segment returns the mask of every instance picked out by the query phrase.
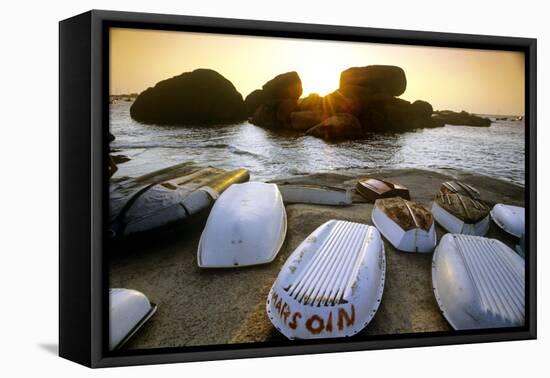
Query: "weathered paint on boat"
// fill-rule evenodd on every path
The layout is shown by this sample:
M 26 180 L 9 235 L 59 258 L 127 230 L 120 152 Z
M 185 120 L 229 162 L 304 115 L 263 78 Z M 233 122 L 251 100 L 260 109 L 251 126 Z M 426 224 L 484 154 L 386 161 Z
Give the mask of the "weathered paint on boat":
M 242 184 L 233 184 L 218 198 L 211 211 L 199 242 L 197 259 L 199 267 L 208 268 L 226 268 L 262 264 L 270 262 L 275 258 L 284 241 L 287 228 L 286 214 L 281 195 L 276 185 L 258 182 L 251 182 Z
M 156 305 L 152 304 L 144 294 L 135 290 L 119 288 L 111 288 L 109 291 L 109 349 L 114 350 L 119 348 L 127 342 L 156 311 Z
M 376 200 L 372 214 L 372 220 L 374 224 L 380 232 L 396 249 L 407 252 L 432 252 L 436 245 L 437 239 L 433 218 L 430 212 L 422 206 L 414 202 L 397 197 L 393 198 L 383 199 Z
M 434 253 L 432 264 L 432 280 L 435 297 L 444 316 L 455 330 L 480 329 L 503 327 L 518 327 L 524 325 L 525 309 L 525 271 L 524 260 L 511 249 L 498 240 L 476 236 L 453 234 L 446 234 L 442 238 Z
M 437 223 L 441 225 L 445 230 L 451 233 L 464 234 L 483 236 L 489 231 L 489 207 L 480 200 L 457 193 L 444 192 L 439 192 L 433 202 L 431 211 Z
M 518 238 L 520 238 L 525 232 L 525 210 L 523 207 L 501 204 L 496 204 L 493 208 L 490 213 L 493 220 L 502 230 Z
M 454 193 L 459 194 L 477 200 L 481 200 L 481 195 L 478 189 L 466 183 L 459 181 L 448 181 L 441 184 L 440 192 L 444 194 Z
M 282 268 L 268 295 L 266 303 L 267 315 L 277 330 L 290 339 L 332 338 L 356 335 L 372 320 L 381 302 L 385 279 L 385 256 L 383 244 L 379 233 L 374 227 L 363 224 L 337 220 L 330 220 L 319 227 L 303 241 L 289 257 Z
M 280 191 L 284 202 L 289 204 L 296 203 L 326 205 L 343 206 L 352 205 L 352 199 L 351 192 L 345 189 L 318 185 L 292 184 L 278 184 L 279 191 Z

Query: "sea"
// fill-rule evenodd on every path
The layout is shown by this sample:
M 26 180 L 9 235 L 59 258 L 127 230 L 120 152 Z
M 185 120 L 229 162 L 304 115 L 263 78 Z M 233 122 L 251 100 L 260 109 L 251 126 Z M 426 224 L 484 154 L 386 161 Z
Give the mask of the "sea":
M 450 126 L 399 133 L 372 133 L 362 140 L 346 141 L 335 143 L 292 132 L 278 133 L 255 126 L 246 121 L 230 125 L 218 126 L 162 126 L 142 124 L 131 119 L 129 112 L 131 102 L 119 101 L 110 105 L 110 131 L 117 138 L 110 144 L 114 155 L 124 155 L 131 159 L 119 165 L 114 177 L 136 177 L 160 169 L 184 162 L 189 162 L 226 169 L 247 168 L 253 180 L 265 181 L 315 173 L 328 172 L 352 175 L 371 169 L 417 168 L 438 171 L 456 170 L 475 173 L 505 180 L 524 186 L 525 180 L 525 121 L 498 120 L 489 127 Z M 497 118 L 493 115 L 488 115 L 492 120 Z

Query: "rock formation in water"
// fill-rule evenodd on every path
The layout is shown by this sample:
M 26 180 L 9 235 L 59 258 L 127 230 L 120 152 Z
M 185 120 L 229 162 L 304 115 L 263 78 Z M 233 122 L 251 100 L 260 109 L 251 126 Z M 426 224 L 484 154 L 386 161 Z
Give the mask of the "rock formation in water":
M 465 111 L 461 111 L 460 113 L 448 110 L 444 110 L 442 111 L 438 111 L 433 114 L 433 119 L 438 121 L 444 124 L 453 125 L 461 125 L 483 127 L 487 127 L 491 125 L 491 121 L 489 118 L 481 117 L 472 114 Z
M 150 124 L 175 125 L 218 124 L 235 122 L 246 119 L 245 105 L 241 95 L 230 81 L 215 71 L 208 69 L 198 69 L 163 81 L 139 94 L 130 109 L 130 116 L 137 121 Z
M 405 92 L 407 85 L 406 73 L 400 67 L 383 65 L 348 68 L 340 74 L 339 88 L 324 97 L 314 93 L 302 98 L 302 82 L 297 72 L 289 72 L 278 75 L 248 95 L 244 101 L 231 82 L 213 70 L 200 69 L 160 82 L 153 88 L 149 88 L 138 96 L 130 110 L 132 118 L 145 123 L 185 125 L 230 123 L 248 118 L 252 124 L 276 130 L 289 129 L 326 139 L 361 138 L 372 132 L 403 132 L 419 128 L 440 127 L 446 124 L 455 125 L 490 126 L 491 120 L 464 112 L 440 111 L 435 113 L 431 104 L 422 100 L 410 102 L 398 97 Z

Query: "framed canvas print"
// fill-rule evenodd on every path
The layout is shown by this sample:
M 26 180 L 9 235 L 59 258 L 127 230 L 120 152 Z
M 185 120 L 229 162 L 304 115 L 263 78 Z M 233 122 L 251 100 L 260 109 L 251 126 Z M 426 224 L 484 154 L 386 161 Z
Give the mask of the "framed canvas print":
M 60 22 L 60 356 L 88 366 L 97 367 L 530 339 L 536 336 L 536 39 L 407 31 L 103 11 L 92 11 Z

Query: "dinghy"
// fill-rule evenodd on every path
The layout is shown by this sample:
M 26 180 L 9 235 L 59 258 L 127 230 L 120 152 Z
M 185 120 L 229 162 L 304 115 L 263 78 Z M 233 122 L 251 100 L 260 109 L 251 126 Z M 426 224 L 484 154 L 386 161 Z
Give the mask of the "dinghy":
M 157 306 L 149 301 L 147 297 L 142 293 L 135 290 L 119 288 L 109 288 L 110 309 L 109 316 L 109 350 L 116 350 L 126 343 L 141 327 L 145 322 L 151 318 L 156 311 Z
M 221 193 L 232 184 L 248 181 L 250 172 L 243 168 L 228 172 L 208 167 L 183 176 L 146 186 L 133 195 L 120 210 L 111 227 L 113 235 L 120 237 L 160 228 L 175 222 L 189 218 L 212 205 Z
M 214 205 L 209 216 L 199 242 L 197 259 L 199 268 L 224 268 L 263 264 L 270 262 L 275 258 L 284 241 L 287 228 L 287 220 L 284 205 L 277 185 L 258 182 L 251 182 L 242 184 L 234 184 L 224 191 Z
M 374 316 L 381 302 L 384 287 L 385 273 L 385 256 L 383 244 L 379 233 L 374 227 L 363 224 L 337 220 L 330 220 L 319 227 L 303 241 L 289 257 L 283 266 L 268 295 L 266 306 L 267 315 L 277 330 L 289 339 L 334 338 L 354 335 L 367 326 Z
M 525 317 L 525 271 L 524 260 L 511 249 L 498 240 L 476 236 L 453 234 L 446 234 L 442 238 L 434 253 L 432 264 L 432 281 L 436 300 L 444 316 L 452 327 L 456 330 L 481 329 L 503 327 L 519 327 L 524 325 Z
M 519 238 L 525 233 L 525 210 L 523 207 L 501 204 L 496 204 L 493 208 L 490 213 L 493 220 L 500 228 L 509 234 Z
M 440 191 L 436 196 L 432 206 L 432 212 L 435 219 L 444 229 L 451 233 L 483 236 L 489 231 L 489 207 L 481 201 L 465 195 L 457 193 L 444 193 Z
M 373 177 L 363 177 L 357 183 L 356 188 L 357 192 L 363 196 L 369 202 L 373 202 L 377 199 L 381 198 L 400 197 L 409 200 L 410 198 L 409 190 L 404 186 L 399 184 Z
M 460 194 L 466 196 L 475 200 L 481 200 L 481 196 L 479 191 L 474 187 L 468 184 L 464 183 L 460 181 L 448 181 L 441 184 L 440 192 L 445 194 L 454 193 Z
M 352 199 L 351 192 L 345 189 L 318 185 L 294 184 L 278 184 L 279 190 L 282 196 L 283 202 L 290 204 L 295 203 L 312 204 L 325 205 L 344 206 L 352 204 Z
M 432 215 L 429 210 L 418 204 L 399 197 L 394 198 L 380 199 L 375 201 L 374 208 L 372 214 L 372 221 L 381 234 L 398 250 L 409 252 L 430 252 L 435 248 L 437 241 L 434 221 Z

